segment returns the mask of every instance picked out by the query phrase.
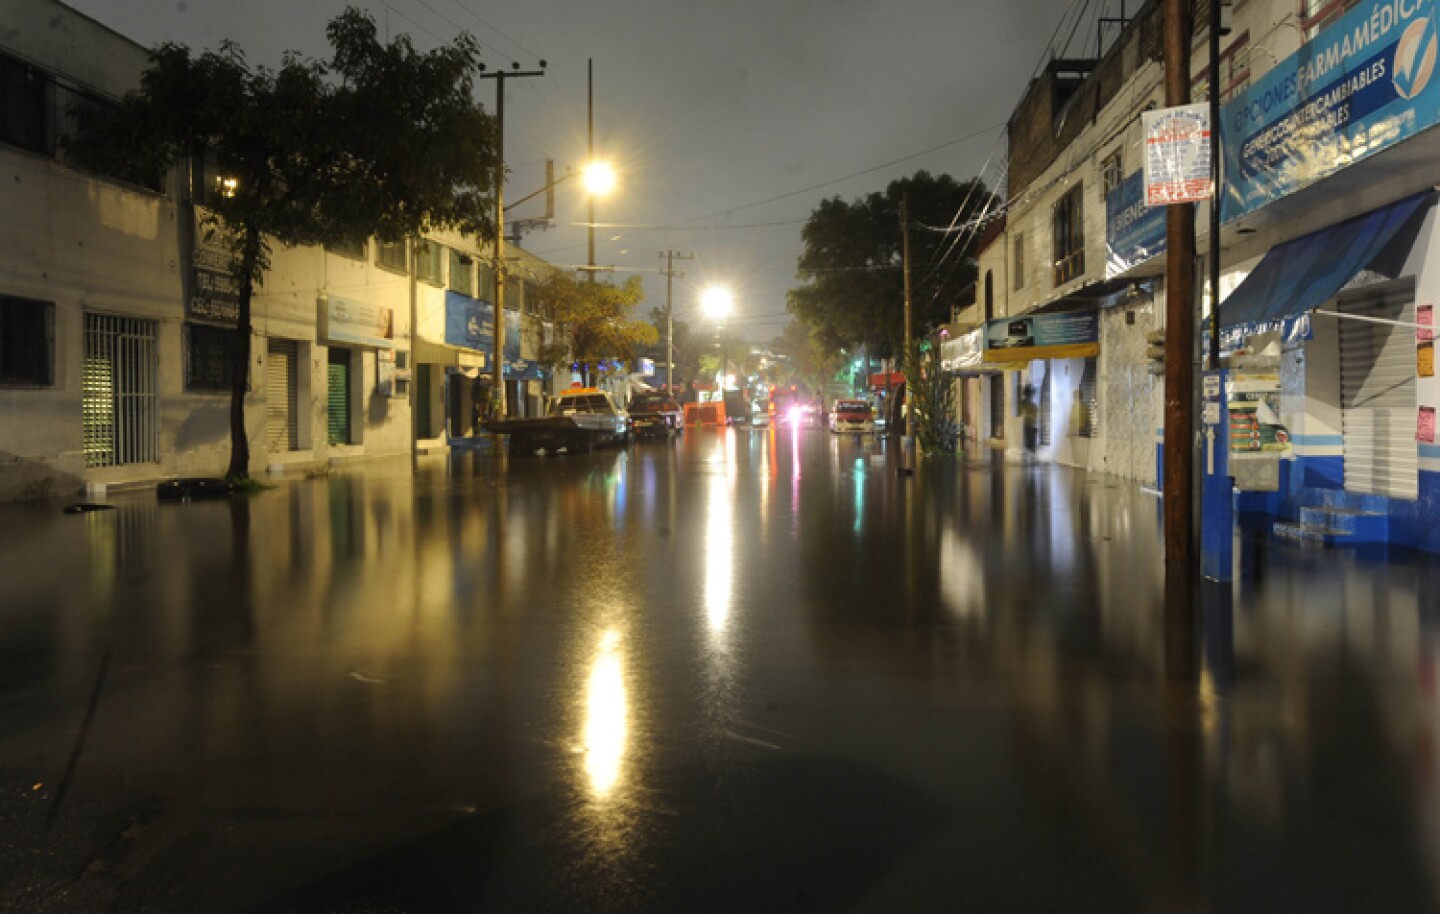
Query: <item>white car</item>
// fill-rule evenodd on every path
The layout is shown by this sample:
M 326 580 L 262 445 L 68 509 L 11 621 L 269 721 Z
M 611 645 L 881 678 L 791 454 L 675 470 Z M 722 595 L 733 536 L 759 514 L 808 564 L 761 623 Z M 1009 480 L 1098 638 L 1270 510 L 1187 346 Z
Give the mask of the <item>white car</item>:
M 864 399 L 843 399 L 836 402 L 830 416 L 830 432 L 838 434 L 849 433 L 872 434 L 875 430 L 875 423 L 872 406 Z

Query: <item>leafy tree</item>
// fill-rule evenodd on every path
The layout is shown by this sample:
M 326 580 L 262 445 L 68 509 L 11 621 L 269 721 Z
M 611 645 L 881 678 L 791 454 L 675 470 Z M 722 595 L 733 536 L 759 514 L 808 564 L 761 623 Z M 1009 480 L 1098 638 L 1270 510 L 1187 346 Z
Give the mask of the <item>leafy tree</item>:
M 904 360 L 905 390 L 913 416 L 915 435 L 922 454 L 954 454 L 958 448 L 959 428 L 955 416 L 955 384 L 942 370 L 940 344 L 934 340 L 926 347 L 917 339 L 907 347 Z
M 812 327 L 799 320 L 791 320 L 770 347 L 777 353 L 786 356 L 790 367 L 790 381 L 821 393 L 843 367 L 844 358 L 837 348 L 824 342 Z
M 488 219 L 495 154 L 493 119 L 472 100 L 479 46 L 468 34 L 437 50 L 417 53 L 406 35 L 382 44 L 372 17 L 352 7 L 330 22 L 326 32 L 334 54 L 328 65 L 288 54 L 278 69 L 250 66 L 238 46 L 229 42 L 195 57 L 183 46 L 165 43 L 152 52 L 140 86 L 111 111 L 88 114 L 66 146 L 77 163 L 118 176 L 151 182 L 179 164 L 211 156 L 228 180 L 224 190 L 205 199 L 202 222 L 231 252 L 230 270 L 238 293 L 238 318 L 232 355 L 231 454 L 227 478 L 247 478 L 250 451 L 243 418 L 252 330 L 251 302 L 268 269 L 272 244 L 295 245 L 379 237 L 393 242 L 439 226 L 482 235 L 494 231 Z
M 643 285 L 639 276 L 632 277 L 621 285 L 581 279 L 565 271 L 552 271 L 534 287 L 534 300 L 543 319 L 554 322 L 558 341 L 541 352 L 541 360 L 551 364 L 559 364 L 572 359 L 580 363 L 586 385 L 591 384 L 602 364 L 607 359 L 629 360 L 635 358 L 642 347 L 655 343 L 659 334 L 652 324 L 631 316 L 631 312 L 644 296 Z
M 948 320 L 952 304 L 975 278 L 974 243 L 978 235 L 969 225 L 991 202 L 991 195 L 981 180 L 959 182 L 947 175 L 933 176 L 922 170 L 911 177 L 892 182 L 885 191 L 847 202 L 837 197 L 821 201 L 803 229 L 804 250 L 798 264 L 798 277 L 804 284 L 790 291 L 788 309 L 812 328 L 820 344 L 833 349 L 866 347 L 877 358 L 899 356 L 903 334 L 903 240 L 900 213 L 902 198 L 907 196 L 911 226 L 912 322 L 916 338 Z

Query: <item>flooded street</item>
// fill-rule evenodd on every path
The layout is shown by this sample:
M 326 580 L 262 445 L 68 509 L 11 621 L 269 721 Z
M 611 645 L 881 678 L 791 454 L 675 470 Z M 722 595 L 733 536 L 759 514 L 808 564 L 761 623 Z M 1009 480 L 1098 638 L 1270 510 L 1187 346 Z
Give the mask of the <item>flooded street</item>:
M 1157 499 L 1122 481 L 1063 469 L 933 459 L 906 478 L 875 442 L 785 430 L 705 431 L 592 455 L 515 459 L 480 452 L 371 465 L 282 482 L 253 498 L 166 506 L 148 492 L 113 497 L 116 510 L 66 516 L 58 503 L 0 508 L 0 909 L 19 911 L 1434 911 L 1440 862 L 1440 681 L 1436 563 L 1407 553 L 1373 556 L 1247 538 L 1234 591 L 1165 582 Z

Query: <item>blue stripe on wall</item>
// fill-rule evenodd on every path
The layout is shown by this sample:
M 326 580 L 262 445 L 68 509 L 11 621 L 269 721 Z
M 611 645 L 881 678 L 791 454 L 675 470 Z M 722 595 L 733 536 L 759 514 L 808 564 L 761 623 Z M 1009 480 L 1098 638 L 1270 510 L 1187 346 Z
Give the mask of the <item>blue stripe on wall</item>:
M 1343 435 L 1292 435 L 1292 442 L 1298 446 L 1325 447 L 1342 446 L 1344 442 Z
M 1419 456 L 1423 458 L 1440 459 L 1440 445 L 1432 444 L 1421 444 L 1419 447 Z

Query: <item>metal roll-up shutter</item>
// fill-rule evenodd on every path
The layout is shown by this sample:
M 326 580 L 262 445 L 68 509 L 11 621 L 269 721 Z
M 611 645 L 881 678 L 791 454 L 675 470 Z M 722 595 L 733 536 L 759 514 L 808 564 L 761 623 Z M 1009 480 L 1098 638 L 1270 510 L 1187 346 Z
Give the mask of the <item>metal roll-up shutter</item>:
M 328 441 L 330 445 L 350 444 L 349 385 L 349 353 L 346 349 L 330 348 L 328 360 Z
M 1051 446 L 1052 396 L 1052 375 L 1053 363 L 1046 362 L 1040 388 L 1039 399 L 1039 417 L 1038 442 L 1040 446 Z
M 268 445 L 271 451 L 290 451 L 298 448 L 298 411 L 296 407 L 297 375 L 297 346 L 294 341 L 282 340 L 270 340 L 268 344 L 265 377 L 267 398 L 266 413 L 266 429 Z
M 1415 437 L 1416 395 L 1415 333 L 1413 327 L 1344 318 L 1339 318 L 1342 424 L 1346 491 L 1413 500 L 1418 499 L 1418 451 Z M 1413 280 L 1341 297 L 1340 313 L 1411 324 L 1415 319 Z

